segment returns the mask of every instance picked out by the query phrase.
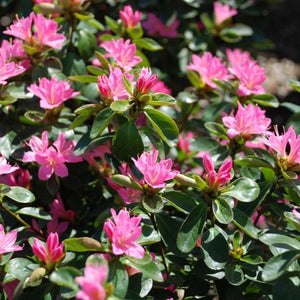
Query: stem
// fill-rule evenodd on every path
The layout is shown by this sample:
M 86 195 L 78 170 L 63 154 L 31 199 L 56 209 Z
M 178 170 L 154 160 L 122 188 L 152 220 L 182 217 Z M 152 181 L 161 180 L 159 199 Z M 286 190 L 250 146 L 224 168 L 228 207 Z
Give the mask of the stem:
M 8 213 L 21 223 L 23 225 L 27 228 L 31 228 L 32 227 L 17 214 L 13 212 L 6 207 L 4 206 L 2 201 L 0 201 L 0 205 L 2 209 Z
M 166 257 L 165 252 L 164 250 L 162 241 L 160 241 L 160 246 L 162 247 L 160 247 L 163 263 L 164 266 L 167 273 L 168 275 L 169 273 L 169 269 L 166 262 Z M 154 215 L 152 212 L 150 215 L 151 220 L 155 230 L 158 232 L 159 232 L 158 227 L 155 220 Z

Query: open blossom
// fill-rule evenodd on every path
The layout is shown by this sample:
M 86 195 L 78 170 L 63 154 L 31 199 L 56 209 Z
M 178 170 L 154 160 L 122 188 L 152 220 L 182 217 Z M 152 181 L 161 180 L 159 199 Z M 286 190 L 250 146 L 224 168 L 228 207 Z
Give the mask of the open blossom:
M 153 87 L 157 81 L 158 75 L 156 74 L 152 75 L 151 69 L 146 67 L 143 67 L 138 78 L 136 82 L 136 89 L 139 93 L 143 94 L 147 94 Z
M 238 108 L 235 117 L 231 112 L 231 115 L 222 117 L 222 120 L 226 127 L 228 127 L 227 134 L 232 139 L 239 135 L 244 137 L 246 139 L 252 138 L 252 135 L 260 135 L 268 133 L 268 130 L 271 124 L 271 119 L 265 116 L 265 111 L 258 106 L 252 104 L 248 104 L 245 108 L 238 101 Z
M 177 29 L 180 23 L 178 19 L 176 19 L 170 24 L 166 25 L 156 16 L 152 13 L 148 13 L 147 16 L 147 20 L 143 22 L 143 26 L 146 30 L 148 34 L 152 35 L 157 33 L 159 35 L 163 37 L 174 38 L 178 36 L 178 34 Z
M 115 209 L 111 209 L 112 219 L 107 220 L 104 224 L 104 230 L 112 245 L 112 250 L 113 254 L 117 255 L 121 255 L 125 254 L 129 256 L 141 259 L 144 255 L 144 248 L 135 241 L 141 236 L 142 227 L 138 225 L 141 221 L 141 217 L 135 217 L 130 218 L 130 213 L 122 208 L 117 216 Z
M 75 281 L 80 285 L 81 289 L 76 295 L 76 299 L 87 300 L 106 300 L 106 291 L 103 285 L 107 279 L 108 273 L 107 266 L 103 264 L 103 265 L 99 266 L 93 265 L 86 265 L 84 272 L 84 276 L 76 277 Z
M 55 76 L 50 80 L 44 77 L 43 76 L 38 84 L 31 84 L 28 90 L 40 99 L 40 104 L 41 108 L 48 109 L 53 109 L 57 107 L 65 101 L 76 96 L 80 94 L 79 92 L 74 92 L 69 83 L 64 81 L 58 81 Z
M 156 189 L 159 188 L 163 188 L 165 185 L 165 181 L 172 179 L 178 174 L 178 171 L 172 171 L 172 167 L 173 163 L 171 159 L 164 160 L 166 159 L 162 158 L 158 163 L 158 151 L 156 150 L 150 153 L 144 152 L 137 160 L 133 158 L 132 159 L 135 165 L 138 169 L 144 176 L 145 182 L 151 187 Z
M 16 245 L 14 245 L 16 241 L 18 231 L 17 230 L 13 230 L 5 234 L 3 225 L 1 223 L 0 226 L 0 260 L 1 258 L 1 257 L 4 253 L 8 253 L 12 252 L 19 251 L 23 250 L 23 247 Z
M 127 5 L 122 8 L 124 9 L 119 11 L 119 15 L 121 19 L 125 26 L 125 27 L 130 28 L 137 26 L 141 20 L 142 14 L 140 11 L 135 11 L 135 13 L 130 5 Z
M 296 218 L 300 220 L 300 214 L 297 209 L 300 207 L 294 206 L 293 210 L 292 211 L 292 212 Z
M 59 30 L 58 25 L 55 21 L 46 18 L 40 14 L 35 15 L 33 11 L 28 17 L 15 20 L 13 24 L 4 31 L 5 34 L 11 35 L 24 41 L 26 45 L 30 46 L 36 49 L 37 52 L 47 50 L 48 47 L 56 49 L 61 49 L 63 44 L 66 39 L 64 35 L 56 32 Z M 35 29 L 34 33 L 32 30 L 33 26 Z
M 296 136 L 293 126 L 290 126 L 284 134 L 280 135 L 276 126 L 275 129 L 275 133 L 270 133 L 265 137 L 259 140 L 266 145 L 273 154 L 284 170 L 286 170 L 292 167 L 296 164 L 300 164 L 300 135 Z
M 129 39 L 125 41 L 124 41 L 123 37 L 118 40 L 105 41 L 100 45 L 108 52 L 104 55 L 107 57 L 112 57 L 117 65 L 121 68 L 126 71 L 129 71 L 135 66 L 142 61 L 142 58 L 138 56 L 135 56 L 136 52 L 136 46 L 134 43 L 130 43 Z
M 231 8 L 226 4 L 222 4 L 219 2 L 214 2 L 214 5 L 215 23 L 217 26 L 221 24 L 226 20 L 237 14 L 239 12 L 236 10 Z
M 212 158 L 208 152 L 205 152 L 203 156 L 203 164 L 206 174 L 205 173 L 205 178 L 208 184 L 212 187 L 225 184 L 227 182 L 231 179 L 231 174 L 232 164 L 233 164 L 231 159 L 229 158 L 224 161 L 217 172 L 215 170 Z
M 215 79 L 228 81 L 227 80 L 230 78 L 228 74 L 228 71 L 225 65 L 221 62 L 221 58 L 212 56 L 211 52 L 206 52 L 201 56 L 193 54 L 192 57 L 192 62 L 186 67 L 190 70 L 192 70 L 198 72 L 204 85 L 205 85 L 212 88 L 217 88 L 217 85 L 211 80 Z
M 103 99 L 105 103 L 108 102 L 108 104 L 113 101 L 116 101 L 122 99 L 127 99 L 131 96 L 128 92 L 124 86 L 122 77 L 123 73 L 120 68 L 116 67 L 112 70 L 110 68 L 110 73 L 108 77 L 105 74 L 101 76 L 98 76 L 98 86 L 100 94 Z M 125 76 L 130 80 L 133 78 L 131 77 L 125 73 Z
M 187 154 L 191 153 L 191 150 L 189 148 L 191 145 L 191 141 L 190 141 L 194 136 L 195 135 L 191 132 L 188 132 L 184 135 L 186 136 L 180 135 L 179 134 L 178 144 L 178 148 L 182 151 L 187 155 Z
M 26 69 L 19 65 L 13 62 L 10 62 L 6 63 L 5 58 L 0 52 L 0 84 L 4 84 L 3 85 L 7 84 L 7 80 L 12 77 L 16 76 L 24 72 Z
M 230 72 L 234 75 L 240 74 L 239 73 L 239 69 L 242 64 L 247 61 L 251 61 L 252 60 L 249 52 L 247 51 L 243 51 L 237 48 L 233 49 L 226 49 L 226 54 L 229 61 L 231 65 L 231 68 L 229 68 Z
M 171 95 L 171 89 L 168 88 L 163 81 L 157 80 L 155 84 L 152 86 L 151 91 L 154 93 L 164 93 L 170 95 Z
M 17 168 L 16 170 L 8 174 L 4 174 L 0 175 L 0 184 L 4 184 L 10 186 L 19 186 L 27 188 L 29 188 L 30 184 L 30 174 L 29 170 L 24 170 L 20 168 Z
M 37 258 L 41 260 L 41 261 L 45 267 L 53 268 L 54 265 L 59 262 L 63 259 L 65 255 L 64 248 L 64 243 L 59 244 L 59 238 L 57 233 L 50 233 L 48 237 L 45 245 L 40 241 L 36 238 L 34 238 L 34 242 L 32 246 L 32 250 L 34 254 Z
M 7 163 L 7 161 L 4 157 L 0 155 L 0 175 L 7 174 L 9 174 L 19 169 L 19 167 L 14 167 Z

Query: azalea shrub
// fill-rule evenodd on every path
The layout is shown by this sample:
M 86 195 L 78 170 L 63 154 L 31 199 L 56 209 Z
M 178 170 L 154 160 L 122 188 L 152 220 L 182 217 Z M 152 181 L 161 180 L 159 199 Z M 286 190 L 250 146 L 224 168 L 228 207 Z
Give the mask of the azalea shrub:
M 300 183 L 298 176 L 300 169 L 300 106 L 287 102 L 281 103 L 264 88 L 265 71 L 255 58 L 256 50 L 268 46 L 266 39 L 258 40 L 250 21 L 260 13 L 256 1 L 168 1 L 155 5 L 150 1 L 132 1 L 131 5 L 123 1 L 34 0 L 32 10 L 27 16 L 17 16 L 4 31 L 0 49 L 0 104 L 1 108 L 0 153 L 0 299 L 80 299 L 84 300 L 125 299 L 298 299 L 300 295 L 299 263 L 300 253 Z M 278 108 L 281 104 L 291 110 L 292 116 L 282 128 L 273 123 L 267 107 Z M 290 81 L 295 90 L 300 92 L 300 82 Z

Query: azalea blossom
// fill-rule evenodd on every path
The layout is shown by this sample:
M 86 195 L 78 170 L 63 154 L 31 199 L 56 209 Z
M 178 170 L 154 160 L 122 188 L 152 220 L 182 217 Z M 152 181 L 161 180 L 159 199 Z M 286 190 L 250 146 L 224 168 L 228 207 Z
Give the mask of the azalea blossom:
M 275 133 L 271 132 L 266 137 L 260 138 L 260 141 L 270 148 L 269 149 L 280 165 L 285 171 L 291 168 L 296 164 L 300 164 L 300 135 L 297 136 L 293 127 L 294 126 L 290 126 L 286 132 L 280 135 L 276 126 L 275 129 Z
M 119 11 L 119 15 L 121 19 L 125 26 L 125 27 L 130 28 L 134 27 L 138 25 L 140 21 L 142 16 L 142 12 L 138 11 L 135 11 L 135 13 L 130 5 L 125 5 L 123 9 Z
M 59 244 L 59 238 L 57 233 L 50 233 L 48 237 L 45 245 L 39 240 L 36 238 L 34 238 L 34 242 L 32 246 L 32 250 L 34 254 L 42 263 L 46 268 L 50 268 L 51 269 L 64 258 L 65 254 L 64 249 L 64 243 Z
M 298 206 L 294 206 L 293 210 L 292 211 L 292 212 L 296 218 L 300 220 L 300 214 L 297 209 L 300 208 Z
M 65 221 L 60 222 L 58 218 L 59 217 L 53 216 L 51 220 L 47 223 L 47 232 L 48 236 L 50 233 L 56 233 L 59 235 L 60 235 L 66 231 L 69 225 L 69 222 Z
M 221 62 L 221 58 L 212 56 L 211 52 L 206 52 L 201 56 L 193 54 L 192 57 L 192 62 L 186 67 L 190 70 L 198 72 L 201 78 L 200 78 L 203 84 L 211 88 L 217 88 L 217 85 L 213 81 L 213 79 L 223 80 L 227 81 L 230 77 L 228 74 L 228 71 L 225 65 Z
M 16 170 L 10 173 L 0 175 L 0 183 L 3 184 L 10 186 L 19 186 L 27 188 L 29 188 L 30 184 L 30 174 L 29 170 L 24 170 L 20 168 L 17 168 Z
M 66 220 L 70 222 L 74 222 L 75 218 L 75 214 L 74 211 L 65 209 L 64 204 L 59 193 L 58 195 L 57 193 L 56 197 L 50 205 L 49 204 L 51 214 L 56 217 L 59 218 Z
M 265 116 L 265 111 L 258 106 L 252 104 L 248 104 L 245 108 L 238 101 L 238 108 L 235 117 L 232 112 L 229 116 L 223 116 L 222 120 L 225 126 L 229 128 L 227 131 L 228 136 L 232 139 L 239 135 L 244 137 L 246 139 L 251 139 L 253 135 L 260 135 L 267 134 L 269 128 L 271 124 L 271 119 Z
M 4 33 L 15 37 L 20 39 L 24 41 L 26 46 L 27 45 L 34 48 L 36 52 L 42 52 L 50 49 L 48 47 L 55 49 L 61 49 L 63 44 L 66 39 L 64 35 L 56 32 L 59 30 L 58 25 L 55 21 L 50 19 L 46 19 L 43 15 L 32 12 L 27 18 L 22 17 L 21 19 L 17 18 L 14 22 Z M 33 32 L 32 28 L 36 28 Z
M 165 181 L 172 179 L 180 172 L 173 170 L 172 172 L 172 167 L 173 163 L 171 159 L 164 160 L 166 159 L 162 158 L 158 163 L 158 151 L 156 150 L 150 153 L 144 152 L 137 160 L 132 157 L 133 162 L 140 172 L 144 175 L 144 179 L 147 184 L 151 187 L 155 189 L 159 189 L 165 187 Z
M 26 70 L 25 68 L 13 62 L 10 62 L 6 63 L 4 55 L 3 57 L 0 50 L 0 84 L 4 85 L 7 84 L 7 80 L 12 77 L 14 77 L 22 73 Z
M 18 232 L 17 230 L 13 230 L 5 234 L 4 229 L 4 227 L 1 223 L 0 225 L 0 260 L 4 253 L 8 253 L 12 252 L 19 251 L 23 250 L 23 247 L 16 245 L 14 245 L 16 241 Z
M 213 161 L 209 153 L 207 151 L 203 156 L 203 166 L 205 170 L 206 173 L 204 175 L 206 180 L 209 185 L 209 186 L 214 187 L 225 184 L 227 182 L 231 179 L 231 171 L 233 163 L 232 164 L 232 159 L 228 158 L 224 161 L 217 172 L 215 170 Z
M 57 107 L 63 103 L 63 102 L 80 94 L 80 92 L 76 92 L 71 88 L 69 83 L 64 81 L 58 81 L 55 76 L 50 80 L 44 77 L 43 76 L 38 84 L 31 84 L 28 90 L 40 99 L 40 104 L 41 108 L 48 109 L 53 109 Z
M 136 52 L 136 46 L 134 43 L 130 43 L 129 39 L 125 41 L 124 41 L 123 37 L 118 40 L 105 41 L 100 45 L 108 52 L 104 55 L 107 57 L 112 57 L 117 65 L 121 68 L 126 71 L 129 71 L 135 66 L 142 61 L 142 58 L 138 56 L 135 56 Z
M 214 8 L 215 20 L 215 24 L 218 26 L 222 24 L 225 21 L 233 16 L 235 16 L 238 12 L 237 10 L 233 9 L 229 6 L 226 4 L 222 4 L 219 2 L 214 2 L 213 4 Z
M 231 68 L 229 68 L 230 71 L 233 75 L 239 74 L 238 69 L 239 71 L 239 68 L 244 62 L 252 60 L 249 52 L 247 51 L 243 51 L 237 48 L 233 49 L 226 49 L 226 54 L 229 61 L 231 65 Z
M 138 93 L 143 94 L 147 94 L 153 87 L 156 84 L 158 76 L 157 74 L 152 75 L 151 69 L 146 67 L 143 67 L 138 78 L 136 82 L 136 89 Z
M 191 132 L 187 132 L 184 137 L 182 134 L 180 134 L 178 140 L 178 148 L 182 151 L 187 155 L 187 154 L 191 153 L 191 150 L 189 148 L 191 145 L 191 141 L 190 141 L 194 136 L 195 135 Z
M 120 68 L 116 67 L 112 70 L 110 68 L 110 73 L 108 77 L 105 74 L 101 76 L 98 76 L 98 86 L 100 94 L 106 104 L 110 104 L 110 102 L 116 101 L 122 99 L 127 99 L 131 97 L 131 96 L 128 92 L 124 86 L 122 77 L 123 73 Z M 131 80 L 132 76 L 128 76 L 125 72 L 125 76 Z
M 19 169 L 19 167 L 14 167 L 7 163 L 7 161 L 4 157 L 0 155 L 0 175 L 7 174 L 11 173 Z
M 163 81 L 157 80 L 155 84 L 152 86 L 151 91 L 154 93 L 164 93 L 170 95 L 171 95 L 171 89 L 168 88 Z
M 100 266 L 92 265 L 90 264 L 85 266 L 84 272 L 84 276 L 76 277 L 75 281 L 80 285 L 81 289 L 76 295 L 76 299 L 87 300 L 106 300 L 106 291 L 103 285 L 104 285 L 108 275 L 108 270 L 106 265 L 104 264 Z
M 166 25 L 156 16 L 152 13 L 148 13 L 147 16 L 147 20 L 143 22 L 143 26 L 146 30 L 149 35 L 157 34 L 163 37 L 174 38 L 178 36 L 177 28 L 179 27 L 180 22 L 177 18 L 170 24 Z
M 125 254 L 129 256 L 141 259 L 144 255 L 144 248 L 135 241 L 141 236 L 142 227 L 138 225 L 142 221 L 141 217 L 135 217 L 130 218 L 129 212 L 123 209 L 117 215 L 115 210 L 111 208 L 112 219 L 107 220 L 104 224 L 104 230 L 107 236 L 111 242 L 113 254 L 117 255 L 121 255 Z

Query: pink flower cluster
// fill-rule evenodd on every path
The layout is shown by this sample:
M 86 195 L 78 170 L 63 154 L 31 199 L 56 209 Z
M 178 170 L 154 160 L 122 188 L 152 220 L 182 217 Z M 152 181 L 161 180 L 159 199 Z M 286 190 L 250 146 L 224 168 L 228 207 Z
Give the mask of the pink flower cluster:
M 68 176 L 68 170 L 65 164 L 66 162 L 73 163 L 82 161 L 82 158 L 74 156 L 73 153 L 75 145 L 75 141 L 70 140 L 66 140 L 65 134 L 62 131 L 59 135 L 57 140 L 49 148 L 49 142 L 47 134 L 47 130 L 42 133 L 42 139 L 35 136 L 32 137 L 29 142 L 29 145 L 32 151 L 26 152 L 23 157 L 23 162 L 36 162 L 41 165 L 39 169 L 38 175 L 41 180 L 47 180 L 54 174 L 60 177 L 64 177 Z
M 143 26 L 146 30 L 149 35 L 157 34 L 163 37 L 174 38 L 176 38 L 178 35 L 177 29 L 180 23 L 178 19 L 176 19 L 170 24 L 166 25 L 156 16 L 152 13 L 148 13 L 147 16 L 147 20 L 143 22 Z
M 55 76 L 50 80 L 44 77 L 40 80 L 39 85 L 35 84 L 36 83 L 29 85 L 28 90 L 40 99 L 40 107 L 46 109 L 53 109 L 57 107 L 63 103 L 63 102 L 80 94 L 80 92 L 74 92 L 69 83 L 62 81 L 58 81 Z
M 19 65 L 13 62 L 6 62 L 5 60 L 5 56 L 2 56 L 1 50 L 0 52 L 0 84 L 4 85 L 7 84 L 7 80 L 24 72 L 26 69 Z
M 141 19 L 142 15 L 143 14 L 139 11 L 135 11 L 135 13 L 130 5 L 125 5 L 127 6 L 124 6 L 123 10 L 120 10 L 119 13 L 120 18 L 125 26 L 127 28 L 129 28 L 136 27 L 139 23 Z
M 144 251 L 143 247 L 136 242 L 141 235 L 142 227 L 138 225 L 142 221 L 141 217 L 134 217 L 130 218 L 129 212 L 124 209 L 120 211 L 117 216 L 115 209 L 111 209 L 112 219 L 110 219 L 104 223 L 104 230 L 107 236 L 111 242 L 112 247 L 112 251 L 114 255 L 121 255 L 125 254 L 129 256 L 141 259 L 144 255 Z
M 16 245 L 14 245 L 16 241 L 18 231 L 17 230 L 13 230 L 5 234 L 3 225 L 1 223 L 0 226 L 0 260 L 1 262 L 1 258 L 4 253 L 8 253 L 16 251 L 20 251 L 23 250 L 23 247 Z
M 214 8 L 215 20 L 215 24 L 219 27 L 222 23 L 238 13 L 237 10 L 230 8 L 230 6 L 226 4 L 222 4 L 219 2 L 214 2 L 213 4 Z

